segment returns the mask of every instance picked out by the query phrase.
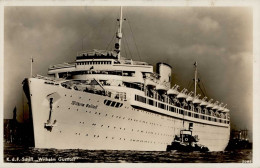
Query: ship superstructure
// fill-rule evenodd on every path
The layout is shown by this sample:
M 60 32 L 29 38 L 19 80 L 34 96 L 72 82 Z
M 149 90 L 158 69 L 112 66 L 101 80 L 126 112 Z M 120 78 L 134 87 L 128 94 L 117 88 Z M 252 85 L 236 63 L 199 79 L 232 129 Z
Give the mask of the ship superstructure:
M 166 150 L 167 145 L 171 144 L 175 136 L 188 127 L 190 123 L 193 123 L 193 133 L 200 138 L 200 144 L 207 146 L 212 151 L 220 151 L 225 149 L 229 139 L 230 124 L 229 111 L 223 103 L 215 102 L 211 99 L 207 102 L 207 97 L 200 98 L 200 94 L 196 94 L 197 74 L 197 63 L 195 63 L 195 90 L 190 92 L 185 88 L 180 90 L 178 85 L 171 86 L 172 70 L 171 66 L 165 63 L 157 63 L 156 72 L 153 71 L 153 66 L 145 62 L 135 61 L 131 59 L 127 59 L 121 56 L 122 20 L 122 7 L 117 34 L 117 40 L 114 51 L 100 50 L 81 51 L 77 53 L 76 61 L 72 63 L 66 63 L 50 66 L 48 73 L 51 77 L 37 76 L 33 78 L 26 79 L 29 88 L 28 97 L 31 107 L 33 121 L 35 142 L 35 148 L 42 148 L 72 149 L 75 148 L 97 150 L 131 150 L 162 151 Z

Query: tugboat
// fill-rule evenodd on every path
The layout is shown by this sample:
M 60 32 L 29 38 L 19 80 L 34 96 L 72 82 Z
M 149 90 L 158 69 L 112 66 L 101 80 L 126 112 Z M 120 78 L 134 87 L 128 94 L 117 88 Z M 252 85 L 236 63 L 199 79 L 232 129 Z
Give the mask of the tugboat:
M 167 145 L 167 147 L 166 151 L 176 151 L 191 152 L 196 151 L 203 152 L 207 152 L 210 150 L 205 146 L 201 145 L 197 143 L 199 140 L 198 135 L 192 136 L 193 123 L 189 123 L 189 129 L 187 130 L 181 130 L 180 132 L 180 136 L 176 135 L 175 136 L 174 141 L 170 144 L 172 145 Z

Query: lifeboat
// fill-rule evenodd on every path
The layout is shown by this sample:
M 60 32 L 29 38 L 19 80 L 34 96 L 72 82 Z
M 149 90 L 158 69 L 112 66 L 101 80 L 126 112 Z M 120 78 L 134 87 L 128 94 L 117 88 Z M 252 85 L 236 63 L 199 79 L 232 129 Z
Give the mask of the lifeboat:
M 192 100 L 193 104 L 200 104 L 201 102 L 201 100 L 196 98 L 194 98 L 193 102 Z
M 180 93 L 175 89 L 169 89 L 167 92 L 168 95 L 178 95 Z
M 177 96 L 177 98 L 187 98 L 187 95 L 183 93 L 180 92 Z
M 225 112 L 226 112 L 226 113 L 230 111 L 230 110 L 226 108 L 222 111 Z
M 167 91 L 168 90 L 166 86 L 161 84 L 157 84 L 156 86 L 156 90 L 165 91 Z
M 220 106 L 216 105 L 215 106 L 214 105 L 212 109 L 217 110 L 220 108 L 218 107 Z
M 201 101 L 200 106 L 207 106 L 209 103 L 205 101 Z
M 158 85 L 155 81 L 149 78 L 146 78 L 145 80 L 145 84 L 146 86 L 150 86 L 155 87 L 157 85 Z
M 208 104 L 206 107 L 208 108 L 212 108 L 214 105 L 215 104 L 209 103 Z
M 186 100 L 187 102 L 191 102 L 193 99 L 193 97 L 189 96 L 187 96 Z

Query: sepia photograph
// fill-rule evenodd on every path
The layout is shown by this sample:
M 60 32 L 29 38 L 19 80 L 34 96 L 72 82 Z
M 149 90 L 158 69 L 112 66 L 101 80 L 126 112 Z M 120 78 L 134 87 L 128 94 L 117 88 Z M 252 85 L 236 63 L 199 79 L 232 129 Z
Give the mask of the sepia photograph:
M 3 79 L 2 86 L 3 100 L 3 164 L 12 163 L 73 163 L 167 163 L 171 165 L 175 163 L 242 163 L 247 166 L 254 163 L 253 156 L 254 142 L 253 133 L 253 106 L 254 28 L 254 11 L 252 6 L 215 6 L 211 3 L 207 6 L 190 6 L 187 0 L 186 6 L 154 5 L 85 5 L 63 6 L 7 5 L 3 6 Z

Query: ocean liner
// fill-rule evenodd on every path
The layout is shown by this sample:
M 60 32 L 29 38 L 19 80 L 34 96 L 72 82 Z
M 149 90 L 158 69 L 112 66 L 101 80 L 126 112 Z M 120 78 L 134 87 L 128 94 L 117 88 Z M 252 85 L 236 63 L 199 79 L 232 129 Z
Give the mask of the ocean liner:
M 177 84 L 171 86 L 172 67 L 165 63 L 158 63 L 156 67 L 156 72 L 153 71 L 153 66 L 145 62 L 135 61 L 131 59 L 127 59 L 121 56 L 122 24 L 122 9 L 121 7 L 118 28 L 116 35 L 117 40 L 113 51 L 99 50 L 82 51 L 77 53 L 76 61 L 72 63 L 66 63 L 50 66 L 48 72 L 48 77 L 38 75 L 24 80 L 24 90 L 29 102 L 30 110 L 30 114 L 32 118 L 35 148 L 77 149 L 100 150 L 126 150 L 149 151 L 165 151 L 168 145 L 172 143 L 175 137 L 185 130 L 192 129 L 192 134 L 199 138 L 199 143 L 207 147 L 211 151 L 223 151 L 228 144 L 230 132 L 230 122 L 229 111 L 223 104 L 217 101 L 213 103 L 212 99 L 208 100 L 207 97 L 201 98 L 196 90 L 198 81 L 197 74 L 197 63 L 195 63 L 194 84 L 195 90 L 190 92 L 185 88 L 181 90 Z

